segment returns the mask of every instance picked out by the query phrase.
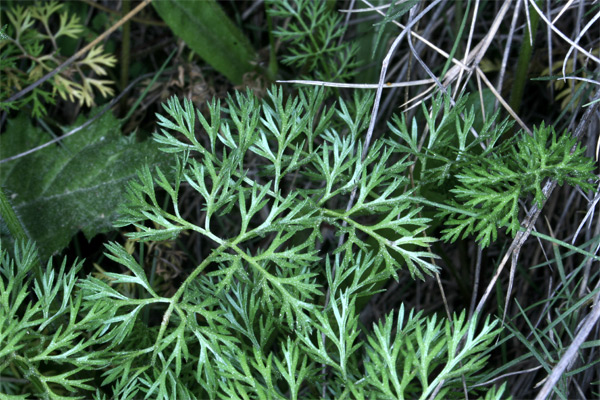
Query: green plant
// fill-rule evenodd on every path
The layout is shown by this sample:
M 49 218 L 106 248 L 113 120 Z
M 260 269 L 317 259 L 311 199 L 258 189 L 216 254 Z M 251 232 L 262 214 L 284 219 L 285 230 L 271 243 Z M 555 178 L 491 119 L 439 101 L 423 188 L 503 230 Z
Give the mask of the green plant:
M 299 1 L 279 0 L 270 0 L 266 3 L 268 15 L 274 18 L 288 19 L 288 24 L 283 28 L 272 29 L 272 34 L 285 44 L 283 53 L 281 57 L 283 64 L 292 66 L 299 69 L 301 74 L 305 76 L 310 74 L 309 79 L 320 79 L 330 81 L 344 81 L 349 80 L 357 73 L 356 69 L 359 65 L 355 58 L 358 51 L 358 46 L 356 42 L 342 40 L 346 31 L 346 27 L 342 22 L 342 15 L 334 9 L 335 2 L 303 0 Z
M 415 160 L 413 179 L 419 193 L 434 204 L 438 211 L 435 220 L 444 224 L 442 240 L 451 241 L 474 234 L 478 242 L 485 248 L 498 239 L 498 229 L 506 228 L 507 233 L 513 236 L 520 230 L 519 213 L 519 202 L 527 199 L 532 194 L 535 205 L 541 205 L 545 199 L 542 190 L 544 182 L 549 179 L 555 180 L 561 185 L 565 183 L 587 190 L 595 190 L 594 161 L 584 155 L 585 149 L 578 144 L 576 139 L 566 132 L 558 137 L 553 127 L 542 124 L 535 128 L 531 136 L 521 131 L 512 140 L 502 141 L 501 136 L 512 126 L 506 121 L 496 125 L 496 116 L 492 116 L 476 130 L 477 138 L 471 133 L 476 118 L 473 109 L 466 109 L 467 98 L 460 99 L 452 108 L 448 98 L 434 100 L 430 109 L 423 106 L 423 115 L 429 130 L 427 139 L 421 147 L 417 121 L 413 119 L 410 129 L 404 117 L 394 117 L 389 127 L 399 140 L 389 140 L 390 145 L 411 154 Z M 440 194 L 439 187 L 444 189 Z
M 33 117 L 39 117 L 46 114 L 46 104 L 55 104 L 56 93 L 63 99 L 90 107 L 95 105 L 94 97 L 96 91 L 105 97 L 113 96 L 114 92 L 110 86 L 114 81 L 94 77 L 107 75 L 107 69 L 115 65 L 116 57 L 105 53 L 101 45 L 90 50 L 84 58 L 73 63 L 49 80 L 49 86 L 41 86 L 36 88 L 28 95 L 11 102 L 4 101 L 14 93 L 35 82 L 67 60 L 60 48 L 61 41 L 67 38 L 76 39 L 82 34 L 84 27 L 77 16 L 63 10 L 65 4 L 53 1 L 24 7 L 19 5 L 4 11 L 9 21 L 0 41 L 0 90 L 2 94 L 0 98 L 0 110 L 19 109 L 31 103 Z
M 371 96 L 356 98 L 356 113 L 350 113 L 344 101 L 317 116 L 315 105 L 323 103 L 323 90 L 300 92 L 298 97 L 284 99 L 282 91 L 274 88 L 262 102 L 249 92 L 229 98 L 225 106 L 215 101 L 209 104 L 210 118 L 196 112 L 191 103 L 171 99 L 165 106 L 166 116 L 158 115 L 160 130 L 154 137 L 164 152 L 171 154 L 177 164 L 171 172 L 142 168 L 137 182 L 130 183 L 128 201 L 118 225 L 137 227 L 127 236 L 140 242 L 167 240 L 185 234 L 200 235 L 208 247 L 204 258 L 192 268 L 173 296 L 162 295 L 140 261 L 119 244 L 109 243 L 107 256 L 121 266 L 121 272 L 105 272 L 103 280 L 89 275 L 75 284 L 76 267 L 54 272 L 50 265 L 38 283 L 28 273 L 35 250 L 17 245 L 15 260 L 9 258 L 4 248 L 2 272 L 4 323 L 0 340 L 2 373 L 26 385 L 3 387 L 5 393 L 17 394 L 16 386 L 50 399 L 69 392 L 88 393 L 101 382 L 95 398 L 172 397 L 221 398 L 312 398 L 324 393 L 327 398 L 427 397 L 435 392 L 437 398 L 460 397 L 474 383 L 485 364 L 487 351 L 499 331 L 489 318 L 476 330 L 476 319 L 466 321 L 464 312 L 448 320 L 401 309 L 376 325 L 371 333 L 359 328 L 357 299 L 374 294 L 378 285 L 406 268 L 414 277 L 435 272 L 428 245 L 433 239 L 423 234 L 430 220 L 418 216 L 421 209 L 411 191 L 404 191 L 409 163 L 398 149 L 376 140 L 362 159 L 360 135 L 365 128 Z M 178 199 L 183 186 L 189 186 L 202 201 L 202 218 L 196 223 L 183 218 Z M 355 185 L 357 190 L 356 202 L 347 210 L 345 206 Z M 162 188 L 168 200 L 167 208 L 154 187 Z M 117 292 L 115 285 L 125 283 L 135 288 Z M 197 118 L 205 135 L 194 132 Z M 146 320 L 144 310 L 156 317 Z M 323 232 L 331 229 L 332 239 Z
M 214 2 L 153 1 L 173 36 L 142 1 L 128 15 L 122 34 L 113 35 L 106 46 L 121 45 L 121 110 L 143 138 L 152 108 L 176 87 L 190 100 L 166 102 L 153 144 L 121 135 L 122 123 L 105 110 L 59 139 L 61 143 L 13 160 L 44 140 L 42 130 L 60 132 L 60 110 L 48 107 L 46 117 L 31 124 L 26 111 L 41 115 L 60 92 L 52 79 L 26 99 L 1 106 L 24 108 L 25 113 L 3 112 L 0 124 L 0 398 L 337 398 L 531 398 L 552 393 L 558 398 L 598 396 L 598 291 L 596 266 L 600 227 L 592 218 L 598 200 L 593 164 L 576 140 L 595 144 L 594 127 L 585 128 L 597 111 L 599 91 L 582 116 L 578 107 L 592 99 L 598 38 L 591 33 L 600 6 L 581 2 L 577 8 L 554 2 L 523 2 L 303 1 L 223 2 L 228 18 Z M 55 10 L 46 23 L 31 16 L 19 42 L 30 35 L 60 63 L 77 46 L 73 37 L 38 38 L 86 14 L 94 30 L 127 13 L 129 2 L 86 2 L 76 3 L 36 2 L 32 9 Z M 275 87 L 204 104 L 205 98 L 222 96 L 230 87 L 178 49 L 176 34 L 218 71 L 237 84 L 258 77 L 246 74 L 265 65 L 256 56 L 270 54 L 268 78 L 276 78 L 278 53 L 282 59 L 278 77 L 332 80 L 322 86 L 360 87 L 351 98 L 345 90 L 294 91 L 288 99 Z M 2 9 L 0 81 L 16 67 L 36 67 L 16 46 L 7 7 Z M 528 64 L 536 71 L 563 71 L 573 83 L 556 97 L 543 85 L 525 80 Z M 60 261 L 45 258 L 64 247 L 79 229 L 88 237 L 111 228 L 116 216 L 120 217 L 105 252 L 75 237 Z M 528 105 L 510 116 L 529 133 L 519 132 L 495 110 L 512 91 L 513 100 Z M 141 76 L 169 54 L 149 85 Z M 158 35 L 167 37 L 156 48 L 146 41 Z M 567 91 L 570 96 L 559 112 L 558 102 Z M 495 70 L 484 68 L 485 59 L 495 60 Z M 244 34 L 228 22 L 229 18 L 245 28 Z M 164 70 L 174 53 L 175 67 Z M 377 96 L 364 93 L 376 85 Z M 86 259 L 71 262 L 74 253 Z

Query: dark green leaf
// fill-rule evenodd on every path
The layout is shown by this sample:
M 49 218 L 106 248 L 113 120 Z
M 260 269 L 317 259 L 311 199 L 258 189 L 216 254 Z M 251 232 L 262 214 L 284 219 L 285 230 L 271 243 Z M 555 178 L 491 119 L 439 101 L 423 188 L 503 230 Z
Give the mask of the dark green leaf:
M 29 155 L 3 164 L 0 170 L 0 182 L 31 239 L 37 242 L 41 257 L 45 258 L 62 249 L 68 244 L 72 236 L 81 230 L 89 240 L 97 234 L 111 230 L 113 221 L 117 218 L 117 209 L 124 197 L 126 183 L 136 176 L 136 170 L 146 163 L 151 164 L 168 161 L 167 155 L 158 152 L 156 144 L 149 141 L 136 143 L 133 136 L 121 137 L 119 122 L 109 112 L 89 126 L 62 141 L 60 145 L 53 145 Z M 47 135 L 38 128 L 34 127 L 24 114 L 7 123 L 7 130 L 2 137 L 3 144 L 0 155 L 2 159 L 29 149 L 47 140 Z
M 194 1 L 178 0 L 162 0 L 152 2 L 155 9 L 176 35 L 182 38 L 188 46 L 208 63 L 234 83 L 240 85 L 243 81 L 243 75 L 254 70 L 252 63 L 257 59 L 257 55 L 248 40 L 227 16 L 220 6 L 213 0 Z

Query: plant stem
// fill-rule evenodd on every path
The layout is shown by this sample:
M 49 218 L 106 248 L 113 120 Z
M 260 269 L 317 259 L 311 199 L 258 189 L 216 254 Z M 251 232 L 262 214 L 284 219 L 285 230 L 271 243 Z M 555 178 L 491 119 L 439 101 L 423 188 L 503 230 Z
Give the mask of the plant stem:
M 532 6 L 530 6 L 530 25 L 526 23 L 525 31 L 521 45 L 521 46 L 513 88 L 510 99 L 510 106 L 514 111 L 518 113 L 523 98 L 524 88 L 528 74 L 528 70 L 535 41 L 535 37 L 538 29 L 539 16 Z M 541 1 L 537 0 L 538 5 L 541 5 Z
M 127 87 L 129 75 L 130 55 L 130 42 L 131 38 L 130 31 L 130 21 L 128 20 L 123 26 L 121 49 L 121 65 L 120 84 L 122 92 Z M 123 17 L 129 13 L 131 6 L 130 0 L 123 0 L 122 5 L 122 11 Z M 127 103 L 127 99 L 125 97 L 121 99 L 120 108 L 125 113 Z
M 6 195 L 0 186 L 0 217 L 3 219 L 7 226 L 16 243 L 20 243 L 23 244 L 29 241 L 30 239 L 25 229 L 11 205 Z M 41 264 L 37 258 L 34 265 L 34 271 L 37 282 L 41 282 L 41 278 L 43 274 Z
M 28 240 L 28 237 L 24 228 L 18 218 L 7 197 L 0 186 L 0 215 L 5 222 L 12 236 L 14 237 L 15 241 L 20 241 L 24 242 Z

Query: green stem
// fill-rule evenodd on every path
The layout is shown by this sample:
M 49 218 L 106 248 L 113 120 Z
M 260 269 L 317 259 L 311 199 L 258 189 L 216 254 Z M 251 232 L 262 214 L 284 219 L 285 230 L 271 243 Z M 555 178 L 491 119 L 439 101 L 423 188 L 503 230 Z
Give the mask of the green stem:
M 18 218 L 16 214 L 4 192 L 0 186 L 0 215 L 5 222 L 11 234 L 16 241 L 26 242 L 29 239 L 24 228 Z
M 161 324 L 152 356 L 152 365 L 154 365 L 158 352 L 161 350 L 159 345 L 164 336 L 172 314 L 174 310 L 178 313 L 181 313 L 181 309 L 177 307 L 179 300 L 183 295 L 187 289 L 188 285 L 195 280 L 196 277 L 212 262 L 216 255 L 220 254 L 226 249 L 226 245 L 222 244 L 220 247 L 213 251 L 211 255 L 204 259 L 202 263 L 196 267 L 194 271 L 188 276 L 180 287 L 172 297 L 168 299 L 169 305 L 163 316 Z M 185 315 L 180 314 L 183 319 L 185 319 Z
M 30 238 L 11 205 L 1 186 L 0 189 L 0 217 L 3 219 L 7 226 L 16 243 L 20 243 L 23 244 L 28 242 Z M 36 280 L 40 283 L 43 273 L 40 261 L 36 258 L 33 268 Z
M 462 38 L 466 24 L 469 15 L 471 4 L 471 0 L 468 0 L 466 6 L 466 10 L 463 11 L 463 7 L 462 0 L 455 1 L 455 7 L 456 13 L 454 17 L 454 24 L 453 29 L 455 33 L 455 40 L 452 48 L 448 58 L 443 68 L 442 72 L 440 76 L 445 76 L 446 72 L 450 69 L 455 54 L 463 47 L 463 43 Z
M 535 38 L 538 28 L 539 16 L 533 7 L 530 7 L 530 18 L 531 32 L 529 29 L 529 24 L 526 24 L 525 34 L 524 34 L 519 55 L 513 88 L 510 99 L 510 106 L 517 114 L 521 105 L 524 92 L 524 88 L 527 79 L 529 66 L 533 49 L 533 45 L 535 44 Z M 536 3 L 541 7 L 541 0 L 537 0 Z
M 270 81 L 274 81 L 276 79 L 278 68 L 276 49 L 276 43 L 275 38 L 273 32 L 272 19 L 270 15 L 266 9 L 265 9 L 267 24 L 269 35 L 269 42 L 270 46 L 269 53 L 269 63 L 267 71 L 267 76 Z
M 130 23 L 128 20 L 123 26 L 122 40 L 121 47 L 121 67 L 120 82 L 121 90 L 123 90 L 127 87 L 128 83 L 129 74 L 130 56 Z M 123 16 L 128 14 L 130 10 L 131 6 L 130 0 L 123 0 L 122 5 L 122 14 Z M 126 105 L 127 99 L 125 96 L 121 101 L 120 107 L 124 112 Z

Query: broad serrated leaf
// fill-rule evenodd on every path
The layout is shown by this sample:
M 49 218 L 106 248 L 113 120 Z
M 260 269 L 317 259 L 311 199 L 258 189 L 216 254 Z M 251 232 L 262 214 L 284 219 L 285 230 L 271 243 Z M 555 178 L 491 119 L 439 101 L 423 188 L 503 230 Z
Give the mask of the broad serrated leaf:
M 158 146 L 150 141 L 136 142 L 133 136 L 125 137 L 120 135 L 120 122 L 108 112 L 89 126 L 62 141 L 60 145 L 53 145 L 29 155 L 3 164 L 0 170 L 0 182 L 8 196 L 14 209 L 31 238 L 37 243 L 41 257 L 46 258 L 64 248 L 80 229 L 89 240 L 97 234 L 111 230 L 113 221 L 117 218 L 117 208 L 123 201 L 127 182 L 136 177 L 136 171 L 144 164 L 168 164 L 168 156 L 158 151 Z M 7 129 L 2 138 L 1 159 L 17 154 L 48 140 L 47 135 L 38 128 L 33 126 L 25 114 L 7 122 Z

